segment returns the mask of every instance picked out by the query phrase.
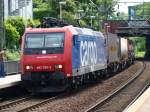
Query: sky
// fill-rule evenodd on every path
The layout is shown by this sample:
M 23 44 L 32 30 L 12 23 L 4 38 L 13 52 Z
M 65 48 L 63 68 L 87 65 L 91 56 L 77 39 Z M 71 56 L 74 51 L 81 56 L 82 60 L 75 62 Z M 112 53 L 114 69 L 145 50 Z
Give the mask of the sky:
M 122 3 L 118 3 L 119 5 L 119 10 L 118 8 L 118 4 L 115 8 L 115 10 L 118 11 L 118 9 L 120 13 L 121 12 L 128 13 L 128 6 L 133 6 L 141 3 L 136 3 L 138 2 L 144 2 L 142 1 L 146 2 L 150 2 L 150 0 L 120 0 L 118 1 Z

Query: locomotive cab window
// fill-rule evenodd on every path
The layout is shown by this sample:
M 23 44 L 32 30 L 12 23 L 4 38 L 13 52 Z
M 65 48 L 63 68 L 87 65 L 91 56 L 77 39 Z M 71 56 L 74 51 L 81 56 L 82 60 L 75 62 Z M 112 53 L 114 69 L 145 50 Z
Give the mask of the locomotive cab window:
M 35 33 L 37 34 L 34 33 L 30 34 L 26 34 L 25 42 L 25 46 L 24 49 L 25 47 L 24 53 L 27 54 L 41 54 L 42 52 L 42 50 L 46 50 L 46 53 L 49 54 L 62 54 L 64 51 L 64 33 L 60 32 L 57 32 L 53 33 L 49 33 L 39 34 Z
M 63 47 L 64 45 L 64 35 L 58 34 L 60 33 L 56 33 L 54 34 L 46 34 L 45 37 L 45 47 Z
M 39 34 L 30 34 L 26 36 L 26 43 L 25 48 L 42 48 L 44 45 L 44 39 L 43 35 Z

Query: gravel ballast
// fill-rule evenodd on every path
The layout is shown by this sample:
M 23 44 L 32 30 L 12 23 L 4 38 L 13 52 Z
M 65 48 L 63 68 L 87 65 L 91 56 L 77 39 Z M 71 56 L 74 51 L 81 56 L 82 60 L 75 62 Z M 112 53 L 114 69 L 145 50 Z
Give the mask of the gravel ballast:
M 136 73 L 142 67 L 142 63 L 140 62 L 136 62 L 136 63 L 125 70 L 119 73 L 114 76 L 107 79 L 103 80 L 99 83 L 94 86 L 88 87 L 85 89 L 76 93 L 71 94 L 65 97 L 52 102 L 44 106 L 39 108 L 33 111 L 42 112 L 49 112 L 47 111 L 54 112 L 80 112 L 85 110 L 92 105 L 105 96 L 106 96 L 120 85 L 124 83 Z

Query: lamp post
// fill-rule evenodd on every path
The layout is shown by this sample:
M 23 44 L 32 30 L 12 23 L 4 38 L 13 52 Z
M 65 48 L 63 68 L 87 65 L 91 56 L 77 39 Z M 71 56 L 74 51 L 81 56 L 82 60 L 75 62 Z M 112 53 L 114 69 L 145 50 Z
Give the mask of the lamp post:
M 25 31 L 27 27 L 27 0 L 25 0 Z
M 60 2 L 59 1 L 60 11 L 60 19 L 62 19 L 62 5 L 65 5 L 67 3 L 64 1 Z
M 79 20 L 81 16 L 79 15 L 83 12 L 85 11 L 83 10 L 79 10 L 77 11 L 78 13 L 78 18 Z
M 4 0 L 0 0 L 0 52 L 2 50 L 5 44 L 5 34 L 4 21 Z
M 104 25 L 105 29 L 106 39 L 107 53 L 108 53 L 107 55 L 108 59 L 107 57 L 108 60 L 107 60 L 109 63 L 109 31 L 110 25 L 109 27 L 108 23 L 105 23 Z
M 91 29 L 93 27 L 92 22 L 93 18 L 95 18 L 95 16 L 90 16 L 91 22 Z

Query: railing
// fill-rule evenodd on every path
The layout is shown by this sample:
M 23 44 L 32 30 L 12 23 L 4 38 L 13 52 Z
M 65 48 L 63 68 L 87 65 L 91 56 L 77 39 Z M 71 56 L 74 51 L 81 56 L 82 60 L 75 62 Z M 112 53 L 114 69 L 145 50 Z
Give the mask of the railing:
M 20 61 L 5 61 L 4 64 L 4 68 L 6 75 L 16 74 L 20 73 Z

